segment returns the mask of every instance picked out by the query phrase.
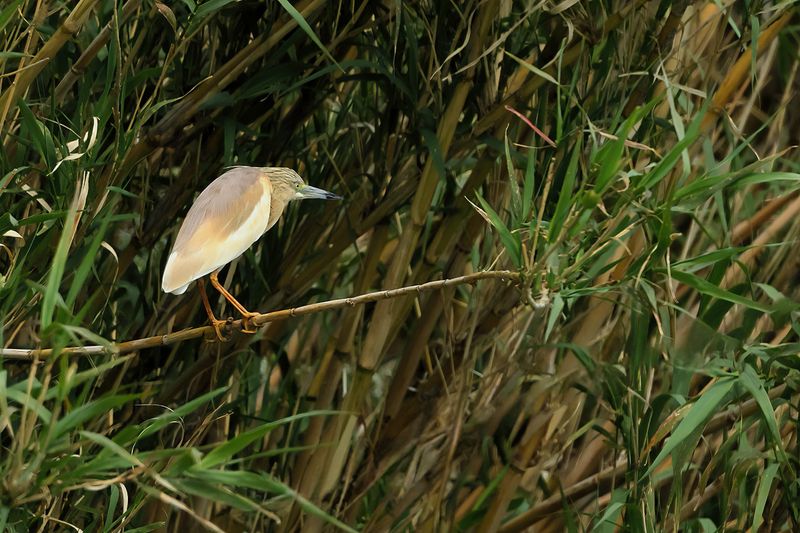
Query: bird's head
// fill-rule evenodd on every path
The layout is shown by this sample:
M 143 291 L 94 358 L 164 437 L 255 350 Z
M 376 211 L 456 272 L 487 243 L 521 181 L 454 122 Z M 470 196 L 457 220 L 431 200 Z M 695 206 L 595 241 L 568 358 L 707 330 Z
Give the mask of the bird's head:
M 337 200 L 342 198 L 342 197 L 328 191 L 308 185 L 303 180 L 294 170 L 287 168 L 267 167 L 262 169 L 268 177 L 272 185 L 274 197 L 287 202 L 294 200 L 311 199 Z

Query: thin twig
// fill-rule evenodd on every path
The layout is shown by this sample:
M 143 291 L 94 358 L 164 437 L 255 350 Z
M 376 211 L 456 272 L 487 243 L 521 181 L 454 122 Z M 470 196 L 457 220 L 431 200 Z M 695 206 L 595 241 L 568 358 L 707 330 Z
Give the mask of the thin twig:
M 454 278 L 440 280 L 394 289 L 378 291 L 357 296 L 326 301 L 293 308 L 275 311 L 257 315 L 251 320 L 251 324 L 257 326 L 294 317 L 394 298 L 410 294 L 431 291 L 457 285 L 474 283 L 484 279 L 496 279 L 507 280 L 519 283 L 522 277 L 520 273 L 509 271 L 484 271 Z M 210 326 L 192 328 L 169 334 L 127 341 L 115 344 L 62 348 L 59 353 L 71 355 L 84 355 L 123 354 L 144 349 L 175 344 L 182 341 L 203 337 L 215 336 L 214 328 Z M 53 349 L 23 349 L 8 348 L 0 350 L 0 357 L 11 360 L 31 360 L 50 357 L 53 353 Z M 242 320 L 229 320 L 225 327 L 228 333 L 242 330 Z

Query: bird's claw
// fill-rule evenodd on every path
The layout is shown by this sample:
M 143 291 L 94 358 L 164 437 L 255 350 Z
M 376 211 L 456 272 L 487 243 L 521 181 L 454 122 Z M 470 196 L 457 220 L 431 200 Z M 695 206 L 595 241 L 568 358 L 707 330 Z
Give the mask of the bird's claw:
M 211 324 L 214 329 L 216 335 L 216 339 L 221 342 L 226 342 L 230 340 L 230 337 L 226 334 L 230 333 L 234 321 L 233 317 L 229 317 L 224 320 L 219 320 L 217 319 L 211 320 Z M 259 313 L 249 313 L 244 315 L 241 321 L 241 333 L 253 334 L 257 332 L 256 326 L 252 322 L 253 318 L 259 315 Z
M 230 326 L 233 321 L 233 317 L 229 317 L 225 320 L 219 320 L 217 319 L 211 320 L 211 324 L 214 329 L 216 335 L 216 339 L 221 342 L 226 342 L 231 339 L 225 335 L 222 330 L 224 329 L 226 333 L 230 331 Z M 208 340 L 213 341 L 213 338 Z
M 257 327 L 253 324 L 252 320 L 260 314 L 258 313 L 248 313 L 243 316 L 241 323 L 242 328 L 241 331 L 248 334 L 253 334 L 257 332 Z

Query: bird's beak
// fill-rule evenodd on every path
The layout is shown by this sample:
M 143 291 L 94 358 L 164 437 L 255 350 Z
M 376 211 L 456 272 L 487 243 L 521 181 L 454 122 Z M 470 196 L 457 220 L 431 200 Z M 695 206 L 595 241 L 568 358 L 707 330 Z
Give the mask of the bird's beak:
M 325 190 L 308 185 L 307 185 L 298 191 L 298 197 L 301 199 L 314 199 L 335 200 L 339 200 L 343 198 L 340 196 Z

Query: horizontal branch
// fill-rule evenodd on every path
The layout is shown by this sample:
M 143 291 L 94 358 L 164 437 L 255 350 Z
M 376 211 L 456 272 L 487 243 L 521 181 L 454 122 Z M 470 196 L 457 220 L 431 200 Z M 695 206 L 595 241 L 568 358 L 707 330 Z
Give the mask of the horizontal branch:
M 521 274 L 510 271 L 485 271 L 448 279 L 434 281 L 418 285 L 374 292 L 352 297 L 332 300 L 256 315 L 250 323 L 257 326 L 294 317 L 368 303 L 412 294 L 425 292 L 463 284 L 469 284 L 486 279 L 508 280 L 517 283 L 521 281 Z M 80 355 L 124 354 L 144 349 L 171 345 L 183 341 L 197 338 L 214 336 L 213 340 L 217 341 L 213 327 L 205 326 L 185 330 L 160 336 L 149 337 L 114 344 L 76 347 L 68 347 L 59 351 L 63 354 Z M 0 357 L 16 360 L 32 360 L 50 357 L 53 353 L 53 349 L 25 349 L 8 348 L 0 350 Z M 242 330 L 242 320 L 230 320 L 225 326 L 226 333 Z

